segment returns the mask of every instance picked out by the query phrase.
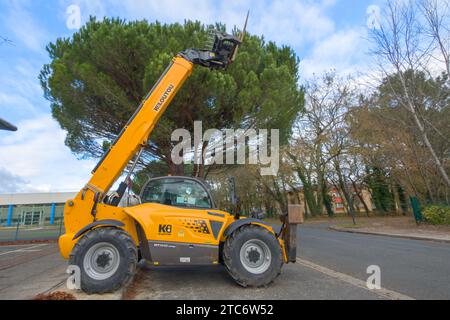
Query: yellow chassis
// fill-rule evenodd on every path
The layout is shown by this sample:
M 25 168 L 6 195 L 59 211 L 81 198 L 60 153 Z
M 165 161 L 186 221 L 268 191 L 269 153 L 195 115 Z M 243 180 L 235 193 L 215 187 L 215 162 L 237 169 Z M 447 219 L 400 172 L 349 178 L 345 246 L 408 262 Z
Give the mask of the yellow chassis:
M 121 229 L 130 235 L 139 248 L 143 239 L 138 238 L 137 225 L 141 227 L 144 232 L 146 241 L 151 241 L 177 243 L 186 243 L 196 245 L 203 245 L 218 246 L 227 239 L 225 232 L 236 221 L 234 217 L 227 212 L 216 210 L 183 209 L 159 204 L 151 203 L 125 208 L 115 207 L 103 204 L 99 204 L 97 208 L 97 218 L 100 223 L 75 237 L 79 230 L 93 222 L 89 219 L 83 220 L 73 211 L 75 202 L 81 205 L 90 201 L 78 199 L 79 200 L 69 200 L 66 204 L 65 210 L 66 224 L 72 227 L 59 239 L 59 245 L 62 256 L 67 260 L 75 244 L 85 233 L 93 229 L 111 226 L 107 223 L 103 224 L 100 222 L 113 220 L 122 223 L 124 226 L 112 226 Z M 221 223 L 221 227 L 217 237 L 212 233 L 200 229 L 204 225 L 206 230 L 211 230 L 211 222 Z M 259 226 L 274 234 L 273 228 L 263 222 L 258 222 L 252 219 L 247 222 Z M 287 256 L 283 239 L 278 239 L 282 249 L 284 262 L 287 263 Z M 170 226 L 170 232 L 160 232 L 160 226 Z M 160 261 L 152 261 L 157 265 Z M 84 210 L 90 210 L 87 206 Z
M 231 214 L 222 211 L 208 210 L 182 209 L 153 203 L 124 208 L 108 205 L 103 202 L 105 196 L 131 159 L 146 143 L 149 135 L 171 101 L 193 70 L 193 63 L 181 56 L 176 56 L 154 87 L 125 127 L 117 139 L 92 173 L 92 177 L 88 183 L 78 194 L 75 199 L 67 201 L 64 211 L 65 234 L 60 237 L 59 245 L 62 256 L 67 260 L 76 243 L 84 233 L 96 228 L 107 227 L 113 227 L 122 229 L 130 235 L 137 246 L 142 246 L 144 241 L 159 241 L 197 245 L 219 246 L 226 238 L 225 232 L 236 220 Z M 222 224 L 218 235 L 197 232 L 188 226 L 199 223 L 211 230 L 211 222 L 218 222 Z M 249 220 L 248 223 L 259 225 L 275 234 L 272 228 L 261 221 Z M 286 248 L 283 240 L 279 239 L 285 262 L 287 262 Z M 160 228 L 170 225 L 170 233 L 160 232 Z M 145 234 L 140 238 L 138 234 L 139 227 Z

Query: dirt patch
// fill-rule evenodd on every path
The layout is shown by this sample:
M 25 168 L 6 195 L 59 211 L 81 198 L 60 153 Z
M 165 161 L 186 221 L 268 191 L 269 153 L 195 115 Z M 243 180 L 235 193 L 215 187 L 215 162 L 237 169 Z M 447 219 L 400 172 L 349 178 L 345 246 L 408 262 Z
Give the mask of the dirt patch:
M 58 291 L 47 294 L 40 294 L 36 296 L 33 300 L 77 300 L 75 296 L 71 294 L 66 292 L 65 292 Z
M 132 281 L 128 287 L 124 289 L 123 295 L 122 296 L 122 300 L 132 300 L 137 296 L 139 289 L 139 288 L 143 281 L 145 277 L 145 271 L 142 270 L 138 270 Z
M 335 225 L 335 230 L 342 231 L 385 235 L 389 235 L 407 238 L 415 239 L 432 240 L 450 242 L 450 226 L 439 226 L 427 224 L 426 223 L 416 224 L 414 218 L 406 216 L 408 217 L 384 217 L 362 218 L 356 219 L 357 225 L 352 225 L 351 220 L 345 222 L 341 221 Z
M 338 226 L 350 227 L 357 228 L 364 228 L 371 229 L 374 231 L 383 229 L 391 229 L 409 231 L 414 231 L 448 233 L 450 234 L 450 226 L 444 225 L 433 225 L 425 223 L 416 224 L 416 223 L 413 217 L 405 216 L 407 217 L 382 217 L 360 218 L 356 218 L 357 225 L 353 226 L 350 221 Z

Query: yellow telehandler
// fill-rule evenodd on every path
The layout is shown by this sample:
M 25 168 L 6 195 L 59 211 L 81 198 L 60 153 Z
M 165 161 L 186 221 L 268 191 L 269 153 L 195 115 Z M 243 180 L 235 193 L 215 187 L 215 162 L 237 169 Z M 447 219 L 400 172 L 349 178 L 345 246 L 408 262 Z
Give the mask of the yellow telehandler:
M 280 273 L 283 263 L 296 262 L 295 234 L 290 231 L 287 218 L 278 235 L 270 226 L 260 220 L 240 217 L 238 213 L 231 214 L 217 209 L 208 188 L 201 180 L 185 177 L 166 177 L 151 179 L 144 187 L 136 204 L 132 206 L 119 206 L 128 186 L 129 176 L 134 168 L 150 134 L 161 116 L 196 65 L 214 69 L 225 69 L 234 59 L 245 32 L 245 27 L 239 38 L 223 33 L 216 33 L 211 50 L 190 49 L 179 53 L 170 64 L 95 168 L 89 181 L 76 197 L 67 201 L 64 210 L 65 233 L 58 239 L 61 255 L 72 265 L 78 266 L 81 273 L 81 289 L 88 293 L 102 293 L 114 291 L 130 282 L 134 275 L 138 261 L 144 259 L 150 265 L 224 265 L 237 283 L 243 286 L 265 286 L 272 282 Z M 130 162 L 132 166 L 127 177 L 112 195 L 109 191 Z

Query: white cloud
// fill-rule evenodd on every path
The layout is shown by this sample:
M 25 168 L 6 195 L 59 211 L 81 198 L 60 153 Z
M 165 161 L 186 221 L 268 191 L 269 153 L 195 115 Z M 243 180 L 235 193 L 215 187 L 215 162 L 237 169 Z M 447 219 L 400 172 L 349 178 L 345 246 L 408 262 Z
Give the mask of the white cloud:
M 309 54 L 301 62 L 301 76 L 304 78 L 311 78 L 313 74 L 317 74 L 334 69 L 337 73 L 345 75 L 351 74 L 357 72 L 363 72 L 368 70 L 369 66 L 370 58 L 368 58 L 369 44 L 367 40 L 367 29 L 363 27 L 358 28 L 350 28 L 332 33 L 321 41 L 317 41 Z
M 19 189 L 22 191 L 79 190 L 88 180 L 90 172 L 94 165 L 94 161 L 78 160 L 64 144 L 65 132 L 61 130 L 56 122 L 47 113 L 31 120 L 22 121 L 17 124 L 19 131 L 15 132 L 4 132 L 0 133 L 0 168 L 14 174 L 10 176 L 8 183 L 2 181 L 3 184 L 12 185 L 11 189 Z
M 72 4 L 80 5 L 83 24 L 87 21 L 89 15 L 121 17 L 131 20 L 145 18 L 151 21 L 157 20 L 169 23 L 182 22 L 186 19 L 199 20 L 204 23 L 225 22 L 229 32 L 234 25 L 241 27 L 247 10 L 251 11 L 248 29 L 251 34 L 264 35 L 265 39 L 292 46 L 301 58 L 301 77 L 307 76 L 333 68 L 340 72 L 350 72 L 365 66 L 363 56 L 366 52 L 362 37 L 364 33 L 363 28 L 350 28 L 337 31 L 335 23 L 327 14 L 337 0 L 314 1 L 310 0 L 277 0 L 273 1 L 237 0 L 222 1 L 196 0 L 188 2 L 184 0 L 121 0 L 59 0 L 59 19 L 65 20 L 67 7 Z M 15 118 L 11 119 L 19 128 L 18 133 L 0 132 L 0 180 L 8 191 L 52 191 L 79 190 L 88 180 L 95 161 L 78 160 L 64 144 L 65 134 L 51 117 L 49 103 L 43 99 L 37 76 L 43 63 L 44 47 L 47 42 L 54 40 L 44 28 L 35 22 L 32 12 L 26 10 L 30 2 L 26 0 L 10 1 L 2 23 L 10 29 L 14 42 L 21 41 L 30 49 L 39 54 L 39 61 L 15 60 L 15 67 L 0 62 L 0 115 L 4 116 L 14 114 Z M 60 29 L 59 37 L 73 31 L 66 29 Z
M 272 3 L 267 9 L 263 7 L 260 13 L 258 12 L 259 19 L 258 20 L 258 25 L 255 31 L 258 34 L 264 34 L 268 39 L 277 41 L 283 44 L 288 44 L 295 47 L 301 47 L 307 43 L 312 41 L 316 41 L 335 30 L 334 22 L 326 15 L 324 11 L 327 6 L 320 4 L 307 1 L 301 1 L 293 2 L 286 0 L 280 0 Z
M 223 22 L 227 24 L 229 31 L 235 26 L 242 27 L 246 12 L 250 10 L 250 16 L 248 29 L 252 34 L 264 35 L 266 39 L 275 41 L 281 44 L 286 44 L 295 47 L 305 45 L 307 41 L 314 41 L 334 31 L 334 22 L 325 14 L 325 10 L 334 4 L 335 0 L 312 1 L 308 0 L 277 0 L 273 1 L 237 0 L 222 1 L 198 0 L 187 1 L 183 0 L 167 0 L 163 1 L 155 0 L 106 0 L 102 1 L 74 0 L 64 0 L 62 6 L 63 11 L 71 4 L 78 4 L 80 8 L 84 23 L 89 15 L 94 15 L 100 18 L 107 15 L 112 16 L 119 16 L 130 20 L 139 19 L 157 20 L 168 23 L 179 22 L 186 20 L 197 20 L 208 24 L 218 22 Z
M 195 0 L 187 2 L 183 0 L 167 0 L 163 1 L 151 0 L 97 0 L 93 1 L 83 0 L 64 0 L 63 9 L 74 3 L 80 6 L 84 22 L 89 15 L 104 16 L 120 16 L 130 20 L 146 18 L 151 21 L 157 20 L 168 23 L 182 22 L 187 19 L 194 20 L 199 20 L 204 23 L 225 22 L 229 32 L 233 26 L 242 27 L 247 10 L 251 10 L 248 29 L 252 34 L 263 35 L 266 40 L 276 41 L 279 45 L 283 44 L 292 46 L 302 60 L 302 74 L 308 77 L 315 72 L 320 72 L 333 68 L 342 70 L 347 73 L 355 69 L 355 64 L 359 64 L 362 56 L 366 47 L 362 38 L 365 34 L 365 28 L 351 28 L 343 30 L 336 30 L 335 23 L 326 12 L 333 7 L 337 0 L 324 0 L 320 1 L 304 0 L 276 0 L 272 1 L 238 0 L 221 1 Z
M 364 28 L 359 28 L 343 30 L 336 30 L 335 22 L 328 16 L 327 10 L 331 10 L 336 0 L 313 1 L 309 0 L 285 0 L 263 1 L 245 0 L 241 1 L 233 0 L 212 3 L 208 0 L 195 0 L 188 2 L 181 0 L 152 1 L 148 0 L 117 0 L 93 1 L 81 0 L 73 1 L 65 0 L 65 6 L 74 3 L 80 5 L 83 17 L 93 14 L 100 17 L 107 15 L 125 17 L 130 20 L 139 19 L 157 20 L 170 23 L 177 22 L 182 22 L 187 19 L 194 20 L 199 20 L 204 23 L 225 22 L 229 32 L 234 25 L 240 28 L 243 24 L 246 12 L 250 9 L 250 16 L 248 30 L 253 34 L 264 35 L 265 39 L 293 47 L 302 60 L 302 75 L 309 77 L 315 72 L 321 72 L 332 68 L 339 69 L 345 69 L 344 72 L 354 71 L 354 64 L 352 59 L 361 57 L 360 47 L 363 42 L 361 37 L 365 32 Z M 313 50 L 309 50 L 312 44 Z
M 26 7 L 29 3 L 29 1 L 20 0 L 22 1 L 9 1 L 8 10 L 5 14 L 5 17 L 3 23 L 9 30 L 12 34 L 11 40 L 14 42 L 21 42 L 29 49 L 37 53 L 42 53 L 49 38 L 48 33 L 35 21 L 31 12 L 26 9 Z
M 23 187 L 27 182 L 19 176 L 15 175 L 4 168 L 0 168 L 0 193 L 6 193 L 19 192 L 21 191 Z
M 35 109 L 31 103 L 26 97 L 16 94 L 11 94 L 7 92 L 0 92 L 0 109 L 2 112 L 2 114 L 6 113 L 6 109 L 9 108 L 11 109 L 14 108 L 14 112 L 16 115 L 20 113 L 27 114 L 34 113 Z
M 152 1 L 140 0 L 130 0 L 126 1 L 121 1 L 126 11 L 126 14 L 132 17 L 143 18 L 153 17 L 161 21 L 170 22 L 183 21 L 184 19 L 199 20 L 206 22 L 211 22 L 215 18 L 213 9 L 214 7 L 209 0 L 182 1 L 178 0 Z
M 43 112 L 38 108 L 45 105 L 44 109 L 49 110 L 47 103 L 44 99 L 42 90 L 38 81 L 38 76 L 39 70 L 38 68 L 42 66 L 42 62 L 33 63 L 22 59 L 18 59 L 15 66 L 11 66 L 7 61 L 0 61 L 0 69 L 2 73 L 0 77 L 0 116 L 10 118 L 10 120 L 31 118 Z

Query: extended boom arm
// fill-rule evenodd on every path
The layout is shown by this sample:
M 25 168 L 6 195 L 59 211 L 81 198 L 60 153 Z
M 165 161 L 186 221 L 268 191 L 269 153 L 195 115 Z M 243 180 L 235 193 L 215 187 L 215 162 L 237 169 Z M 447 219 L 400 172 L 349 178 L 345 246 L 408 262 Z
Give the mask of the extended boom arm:
M 117 205 L 126 187 L 123 182 L 119 190 L 119 197 L 112 201 L 108 205 L 102 202 L 107 193 L 118 178 L 134 155 L 146 145 L 149 136 L 160 118 L 178 91 L 192 72 L 194 65 L 199 65 L 213 69 L 225 69 L 233 60 L 237 49 L 242 39 L 218 32 L 215 36 L 214 46 L 209 50 L 200 50 L 192 49 L 181 52 L 175 57 L 133 115 L 110 148 L 105 154 L 94 169 L 90 180 L 74 199 L 68 201 L 64 210 L 66 233 L 59 242 L 64 243 L 64 238 L 72 234 L 79 234 L 78 231 L 88 225 L 107 216 L 116 214 L 112 207 Z
M 100 161 L 93 171 L 93 175 L 85 189 L 89 189 L 103 194 L 108 191 L 136 152 L 146 144 L 149 135 L 173 98 L 190 75 L 195 64 L 214 69 L 226 68 L 230 64 L 240 42 L 240 40 L 230 35 L 219 33 L 215 35 L 214 44 L 212 50 L 202 50 L 190 49 L 182 52 L 177 55 L 168 67 L 123 129 L 114 143 L 109 150 Z

